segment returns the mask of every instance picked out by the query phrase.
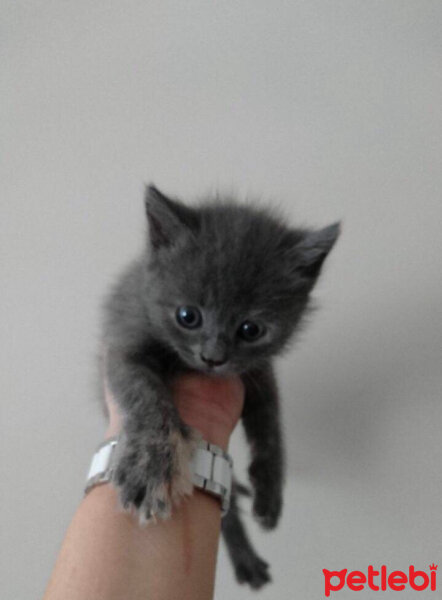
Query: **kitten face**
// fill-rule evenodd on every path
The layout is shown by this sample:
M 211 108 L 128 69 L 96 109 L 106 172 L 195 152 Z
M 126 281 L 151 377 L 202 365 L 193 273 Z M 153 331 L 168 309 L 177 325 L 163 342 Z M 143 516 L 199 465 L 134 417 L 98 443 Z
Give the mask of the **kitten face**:
M 279 353 L 291 338 L 308 306 L 309 294 L 319 274 L 322 263 L 338 235 L 338 224 L 317 232 L 290 229 L 266 211 L 230 202 L 206 204 L 192 209 L 169 199 L 152 187 L 147 190 L 146 205 L 150 231 L 148 269 L 154 308 L 151 312 L 157 329 L 189 368 L 216 375 L 241 373 Z

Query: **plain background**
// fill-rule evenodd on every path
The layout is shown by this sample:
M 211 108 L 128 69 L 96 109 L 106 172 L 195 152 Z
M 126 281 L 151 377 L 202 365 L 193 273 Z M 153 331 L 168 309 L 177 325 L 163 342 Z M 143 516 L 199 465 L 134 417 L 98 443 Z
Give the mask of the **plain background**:
M 291 222 L 322 226 L 342 217 L 343 233 L 327 264 L 315 297 L 320 309 L 291 353 L 279 363 L 288 451 L 288 469 L 284 519 L 276 533 L 264 534 L 248 521 L 259 552 L 271 562 L 274 583 L 256 598 L 317 600 L 324 597 L 322 569 L 366 569 L 369 564 L 404 570 L 442 562 L 441 322 L 442 262 L 441 226 L 442 74 L 442 5 L 440 1 L 189 1 L 22 1 L 1 2 L 2 79 L 1 266 L 1 498 L 2 554 L 1 597 L 10 600 L 41 597 L 69 519 L 81 497 L 84 477 L 95 445 L 101 440 L 104 425 L 96 402 L 94 385 L 100 299 L 115 274 L 144 243 L 143 184 L 149 181 L 187 200 L 213 190 L 235 191 L 240 197 L 257 196 L 284 207 Z M 220 551 L 216 600 L 252 598 L 250 591 L 235 584 L 224 550 Z M 238 463 L 245 462 L 245 449 L 239 432 L 231 448 Z M 355 598 L 349 590 L 336 593 L 335 598 Z M 416 599 L 416 592 L 404 591 L 400 598 Z

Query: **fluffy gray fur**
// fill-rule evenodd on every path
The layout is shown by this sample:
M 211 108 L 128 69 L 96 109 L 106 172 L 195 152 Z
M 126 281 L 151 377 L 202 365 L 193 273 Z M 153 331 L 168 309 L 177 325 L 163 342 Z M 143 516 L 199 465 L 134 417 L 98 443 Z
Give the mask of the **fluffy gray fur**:
M 279 398 L 271 361 L 285 349 L 297 330 L 309 307 L 309 299 L 323 263 L 339 234 L 338 222 L 320 230 L 289 227 L 270 210 L 241 204 L 231 200 L 210 199 L 194 207 L 189 207 L 164 195 L 153 186 L 146 189 L 145 202 L 148 225 L 147 249 L 124 271 L 105 301 L 103 337 L 106 375 L 124 419 L 113 479 L 124 507 L 137 510 L 141 520 L 169 516 L 173 504 L 192 490 L 188 465 L 196 435 L 180 418 L 172 401 L 168 382 L 179 373 L 191 370 L 213 375 L 237 374 L 242 377 L 246 391 L 242 421 L 251 450 L 249 473 L 253 491 L 253 512 L 258 521 L 266 530 L 275 527 L 281 513 L 284 464 L 283 447 L 279 418 Z M 231 510 L 223 520 L 223 532 L 238 580 L 258 589 L 270 579 L 267 565 L 253 550 L 239 516 L 237 498 L 240 486 L 234 485 Z M 199 310 L 201 322 L 191 328 L 177 322 L 178 307 L 193 307 Z M 184 313 L 190 321 L 195 313 Z

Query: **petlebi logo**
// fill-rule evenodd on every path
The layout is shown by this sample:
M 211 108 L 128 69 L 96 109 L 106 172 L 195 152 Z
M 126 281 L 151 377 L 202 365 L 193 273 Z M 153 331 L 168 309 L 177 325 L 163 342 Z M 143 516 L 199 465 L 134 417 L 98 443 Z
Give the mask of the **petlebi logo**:
M 366 573 L 361 571 L 349 571 L 345 569 L 338 571 L 330 571 L 323 568 L 325 592 L 325 596 L 329 597 L 332 592 L 337 592 L 341 590 L 345 587 L 350 590 L 357 591 L 368 589 L 375 591 L 385 591 L 390 590 L 397 591 L 401 591 L 407 588 L 417 591 L 421 591 L 425 590 L 436 591 L 436 578 L 438 565 L 433 564 L 429 565 L 429 572 L 421 570 L 416 570 L 413 565 L 409 566 L 408 571 L 406 572 L 396 570 L 390 572 L 386 565 L 382 565 L 380 569 L 376 570 L 372 565 L 369 566 Z

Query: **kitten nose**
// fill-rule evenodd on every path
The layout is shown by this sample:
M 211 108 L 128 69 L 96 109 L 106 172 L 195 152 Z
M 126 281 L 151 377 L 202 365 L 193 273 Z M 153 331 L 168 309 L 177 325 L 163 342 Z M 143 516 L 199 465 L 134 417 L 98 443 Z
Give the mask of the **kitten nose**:
M 203 362 L 204 362 L 211 368 L 217 366 L 223 365 L 226 361 L 226 357 L 222 357 L 224 358 L 220 360 L 216 360 L 207 357 L 202 354 L 200 356 Z

